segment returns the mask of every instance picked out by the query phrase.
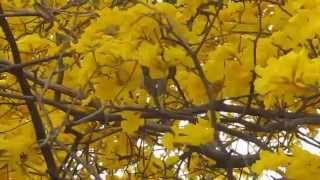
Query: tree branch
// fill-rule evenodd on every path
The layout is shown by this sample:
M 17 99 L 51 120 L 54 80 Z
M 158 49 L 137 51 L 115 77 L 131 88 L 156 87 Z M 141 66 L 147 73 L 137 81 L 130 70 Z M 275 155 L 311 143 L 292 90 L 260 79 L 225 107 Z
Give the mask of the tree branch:
M 40 115 L 36 106 L 33 101 L 30 100 L 26 100 L 26 103 L 31 116 L 31 118 L 35 131 L 38 143 L 46 139 L 46 134 L 44 126 L 42 123 Z M 21 64 L 21 59 L 19 51 L 13 34 L 10 29 L 8 22 L 6 20 L 4 16 L 0 17 L 0 25 L 3 31 L 11 49 L 11 51 L 13 58 L 15 64 Z M 40 147 L 42 154 L 44 157 L 48 170 L 49 176 L 50 174 L 51 179 L 55 180 L 58 179 L 57 169 L 50 145 L 48 144 L 44 144 L 44 145 Z M 20 69 L 15 69 L 14 73 L 18 81 L 23 94 L 23 95 L 28 96 L 33 96 L 28 83 L 26 79 L 22 70 Z M 3 14 L 2 4 L 0 4 L 0 14 Z

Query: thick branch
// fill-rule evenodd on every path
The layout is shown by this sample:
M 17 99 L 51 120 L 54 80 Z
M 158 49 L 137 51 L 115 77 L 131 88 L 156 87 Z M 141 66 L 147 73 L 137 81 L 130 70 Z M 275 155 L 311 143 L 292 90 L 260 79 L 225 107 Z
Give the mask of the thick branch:
M 259 155 L 258 154 L 248 155 L 231 155 L 227 153 L 214 149 L 214 147 L 207 145 L 199 147 L 194 147 L 192 148 L 194 151 L 204 155 L 208 157 L 209 158 L 213 159 L 217 162 L 216 163 L 215 167 L 220 168 L 227 168 L 231 166 L 231 167 L 236 168 L 240 168 L 247 167 L 251 165 L 257 160 L 259 159 Z
M 46 134 L 44 126 L 42 123 L 40 115 L 36 106 L 33 101 L 27 100 L 26 99 L 26 103 L 31 116 L 31 118 L 35 131 L 35 132 L 38 142 L 40 142 L 45 139 L 46 139 Z M 11 51 L 13 58 L 15 64 L 19 64 L 21 63 L 21 59 L 19 51 L 13 34 L 10 29 L 9 25 L 4 16 L 0 17 L 0 25 L 3 31 L 11 49 Z M 49 144 L 44 144 L 44 145 L 40 147 L 42 154 L 43 155 L 46 162 L 49 174 L 52 180 L 53 179 L 58 179 L 56 166 L 52 152 Z M 23 94 L 23 95 L 28 96 L 33 96 L 28 83 L 26 79 L 22 70 L 20 69 L 16 69 L 14 73 L 18 81 Z M 3 14 L 3 12 L 1 4 L 0 5 L 0 14 Z

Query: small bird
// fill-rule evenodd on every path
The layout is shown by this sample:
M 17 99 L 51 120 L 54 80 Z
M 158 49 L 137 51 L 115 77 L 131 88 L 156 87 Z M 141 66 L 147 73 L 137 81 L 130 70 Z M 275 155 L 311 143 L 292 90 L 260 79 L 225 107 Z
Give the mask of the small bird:
M 177 2 L 177 0 L 163 0 L 163 2 L 171 3 L 172 4 L 176 4 Z
M 40 16 L 48 22 L 50 22 L 54 21 L 54 17 L 55 18 L 53 13 L 52 10 L 44 5 L 41 4 L 36 2 L 37 3 L 34 3 L 33 7 L 37 13 L 38 12 L 40 15 Z
M 169 79 L 173 79 L 176 73 L 176 67 L 174 66 L 170 66 L 169 68 L 169 72 L 167 76 L 163 78 L 153 79 L 151 78 L 150 74 L 150 70 L 147 66 L 143 66 L 142 64 L 141 69 L 142 67 L 143 79 L 143 84 L 145 89 L 153 98 L 155 103 L 158 108 L 161 108 L 161 105 L 159 100 L 161 96 L 165 95 L 166 93 L 167 83 Z

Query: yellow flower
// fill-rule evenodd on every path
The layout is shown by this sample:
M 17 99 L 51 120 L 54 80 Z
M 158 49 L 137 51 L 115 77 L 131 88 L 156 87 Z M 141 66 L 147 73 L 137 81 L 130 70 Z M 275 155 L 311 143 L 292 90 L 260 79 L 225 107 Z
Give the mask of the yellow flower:
M 165 133 L 162 139 L 162 142 L 165 147 L 172 150 L 175 144 L 189 145 L 198 146 L 206 144 L 212 141 L 213 139 L 213 135 L 214 131 L 213 128 L 211 128 L 209 120 L 199 119 L 198 123 L 194 124 L 189 123 L 184 126 L 180 127 L 176 125 L 172 126 L 173 134 L 169 133 Z
M 123 120 L 121 123 L 122 130 L 130 135 L 133 135 L 139 128 L 141 126 L 144 124 L 144 119 L 140 118 L 140 113 L 135 112 L 131 112 L 127 111 L 122 113 L 123 118 L 127 120 Z

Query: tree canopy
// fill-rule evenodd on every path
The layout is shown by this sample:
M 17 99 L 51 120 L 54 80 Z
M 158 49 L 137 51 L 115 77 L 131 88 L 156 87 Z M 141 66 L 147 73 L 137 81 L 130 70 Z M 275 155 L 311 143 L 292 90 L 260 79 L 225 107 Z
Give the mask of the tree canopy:
M 320 110 L 320 0 L 123 0 L 0 0 L 0 179 L 208 179 L 310 179 L 320 176 L 319 138 Z

